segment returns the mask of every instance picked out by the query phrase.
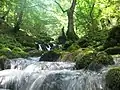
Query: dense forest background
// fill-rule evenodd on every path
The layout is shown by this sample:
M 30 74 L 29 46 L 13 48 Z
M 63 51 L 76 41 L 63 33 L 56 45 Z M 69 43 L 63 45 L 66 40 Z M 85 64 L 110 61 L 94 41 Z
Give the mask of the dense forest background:
M 117 26 L 119 25 L 120 21 L 120 9 L 119 4 L 120 6 L 120 1 L 118 0 L 55 0 L 26 0 L 1 0 L 0 3 L 0 43 L 1 48 L 5 47 L 5 50 L 12 49 L 16 47 L 18 47 L 24 49 L 30 47 L 34 47 L 34 42 L 40 40 L 44 42 L 49 42 L 53 40 L 58 43 L 58 37 L 64 34 L 67 38 L 68 41 L 72 40 L 73 43 L 74 42 L 78 42 L 81 47 L 94 47 L 102 45 L 105 42 L 112 27 Z M 72 33 L 74 33 L 77 37 L 73 41 L 72 39 L 73 34 L 72 35 L 68 35 L 66 34 L 71 32 L 69 26 L 69 11 L 72 6 L 74 2 L 75 7 L 73 9 L 73 22 Z M 64 26 L 64 30 L 62 29 Z M 71 36 L 72 38 L 68 37 Z

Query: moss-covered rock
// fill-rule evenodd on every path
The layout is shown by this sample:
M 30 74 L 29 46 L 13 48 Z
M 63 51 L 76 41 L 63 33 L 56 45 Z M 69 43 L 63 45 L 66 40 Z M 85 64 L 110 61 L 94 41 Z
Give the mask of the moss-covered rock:
M 31 50 L 28 52 L 30 57 L 40 57 L 43 53 L 43 51 L 35 50 Z
M 69 46 L 67 50 L 70 51 L 74 51 L 80 48 L 78 44 L 77 46 L 77 43 L 73 43 L 70 47 Z
M 120 43 L 120 25 L 116 26 L 115 26 L 112 28 L 111 29 L 106 40 L 104 44 L 104 47 L 105 49 L 111 47 L 118 46 Z
M 117 47 L 111 47 L 106 49 L 105 52 L 110 55 L 120 54 L 120 46 L 115 46 Z
M 82 55 L 77 56 L 76 59 L 76 69 L 80 69 L 88 67 L 91 62 L 95 59 L 95 55 L 97 55 L 95 53 L 91 53 L 86 55 L 82 57 L 80 56 Z
M 2 56 L 3 55 L 7 57 L 8 58 L 12 59 L 13 58 L 26 57 L 28 56 L 28 53 L 24 52 L 20 47 L 15 47 L 11 50 L 10 48 L 5 47 L 1 49 L 0 50 L 0 55 Z
M 106 87 L 110 89 L 111 90 L 120 90 L 120 68 L 112 68 L 114 69 L 110 69 L 106 75 L 106 79 L 105 77 L 106 83 Z
M 104 66 L 110 65 L 115 63 L 114 62 L 112 56 L 111 56 L 104 52 L 93 52 L 95 53 L 91 53 L 81 56 L 82 55 L 78 55 L 76 58 L 76 69 L 88 68 L 88 69 L 97 71 L 98 70 L 99 70 Z
M 74 61 L 76 57 L 76 56 L 83 50 L 79 49 L 78 50 L 71 52 L 62 51 L 61 54 L 60 59 L 59 57 L 59 61 L 70 61 L 74 62 Z
M 95 61 L 106 66 L 106 65 L 110 65 L 114 64 L 114 60 L 113 60 L 112 56 L 109 55 L 105 52 L 99 52 L 96 54 L 96 58 Z

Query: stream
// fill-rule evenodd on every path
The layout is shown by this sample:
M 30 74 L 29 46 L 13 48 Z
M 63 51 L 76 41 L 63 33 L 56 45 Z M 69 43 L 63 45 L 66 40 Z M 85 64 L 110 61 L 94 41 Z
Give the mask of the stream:
M 43 61 L 39 62 L 39 58 L 41 57 L 32 57 L 25 59 L 21 58 L 13 59 L 9 62 L 11 67 L 10 68 L 12 69 L 8 69 L 0 71 L 0 90 L 105 90 L 105 76 L 107 72 L 110 68 L 114 66 L 118 66 L 120 64 L 119 60 L 116 60 L 116 64 L 111 66 L 105 67 L 98 72 L 90 71 L 91 70 L 86 70 L 80 69 L 82 70 L 76 70 L 74 69 L 75 63 L 67 62 L 45 62 Z

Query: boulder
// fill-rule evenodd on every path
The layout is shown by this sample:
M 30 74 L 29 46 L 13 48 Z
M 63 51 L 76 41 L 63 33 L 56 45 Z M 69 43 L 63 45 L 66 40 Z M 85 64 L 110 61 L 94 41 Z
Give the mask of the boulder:
M 39 61 L 57 61 L 60 56 L 60 54 L 53 51 L 49 51 L 45 53 L 41 56 L 41 57 Z
M 91 62 L 95 59 L 95 55 L 97 55 L 95 53 L 91 53 L 83 56 L 79 55 L 76 57 L 76 67 L 75 65 L 76 69 L 82 69 L 88 67 Z
M 111 47 L 106 49 L 105 52 L 110 55 L 120 54 L 120 47 L 116 46 L 118 47 Z
M 80 69 L 84 68 L 95 71 L 98 71 L 104 66 L 115 64 L 114 63 L 112 56 L 111 56 L 104 52 L 93 52 L 95 53 L 90 53 L 85 55 L 81 57 L 82 56 L 77 56 L 76 59 L 76 69 Z
M 7 57 L 5 56 L 0 56 L 0 69 L 3 70 L 5 69 L 5 63 L 7 59 Z
M 117 68 L 110 69 L 106 75 L 105 79 L 106 83 L 106 88 L 109 88 L 109 90 L 120 90 L 120 67 L 115 67 Z
M 104 44 L 104 49 L 111 47 L 118 46 L 120 43 L 120 26 L 115 26 L 112 28 L 111 29 L 106 40 Z
M 38 50 L 32 50 L 28 52 L 30 57 L 37 57 L 41 56 L 43 52 Z

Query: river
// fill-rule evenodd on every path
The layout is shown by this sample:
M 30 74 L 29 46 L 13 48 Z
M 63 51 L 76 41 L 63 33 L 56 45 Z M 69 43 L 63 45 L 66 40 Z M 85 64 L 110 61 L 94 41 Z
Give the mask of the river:
M 0 71 L 0 90 L 104 90 L 105 86 L 105 76 L 107 72 L 111 67 L 119 65 L 119 62 L 116 62 L 116 64 L 112 66 L 105 67 L 98 72 L 96 72 L 88 70 L 82 70 L 84 69 L 79 70 L 75 70 L 74 65 L 75 67 L 75 63 L 67 62 L 45 62 L 43 61 L 39 62 L 39 58 L 41 57 L 31 57 L 26 59 L 20 58 L 14 59 L 9 62 L 11 69 L 8 69 Z

